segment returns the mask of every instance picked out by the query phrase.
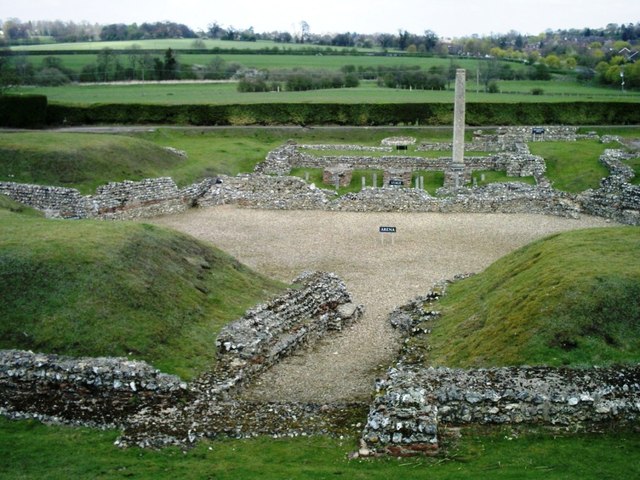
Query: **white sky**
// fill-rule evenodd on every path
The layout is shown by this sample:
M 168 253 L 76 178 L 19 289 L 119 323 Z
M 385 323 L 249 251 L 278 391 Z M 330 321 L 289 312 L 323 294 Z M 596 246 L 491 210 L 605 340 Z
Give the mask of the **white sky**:
M 549 29 L 554 30 L 563 28 L 604 27 L 610 23 L 624 24 L 640 22 L 640 0 L 405 0 L 401 1 L 383 0 L 161 0 L 0 0 L 0 19 L 17 18 L 23 21 L 40 20 L 88 21 L 92 23 L 141 23 L 167 20 L 185 24 L 195 30 L 204 29 L 212 22 L 241 29 L 253 26 L 256 32 L 279 31 L 295 31 L 303 20 L 309 24 L 311 33 L 337 33 L 346 32 L 371 33 L 380 32 L 395 33 L 400 29 L 415 33 L 431 30 L 442 37 L 480 35 L 503 33 L 514 30 L 524 34 L 537 34 Z

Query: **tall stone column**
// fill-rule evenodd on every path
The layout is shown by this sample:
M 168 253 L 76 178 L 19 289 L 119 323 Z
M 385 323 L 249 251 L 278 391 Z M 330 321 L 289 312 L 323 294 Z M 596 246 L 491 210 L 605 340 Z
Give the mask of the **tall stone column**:
M 451 167 L 452 175 L 455 179 L 455 184 L 456 188 L 464 183 L 464 156 L 465 134 L 465 91 L 466 73 L 465 69 L 456 69 L 455 93 L 454 116 L 453 149 L 453 159 Z

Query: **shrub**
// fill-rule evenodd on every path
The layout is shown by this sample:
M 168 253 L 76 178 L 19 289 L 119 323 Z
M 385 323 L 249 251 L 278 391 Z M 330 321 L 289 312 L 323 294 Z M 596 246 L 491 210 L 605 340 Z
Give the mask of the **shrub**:
M 544 93 L 544 89 L 543 89 L 539 87 L 536 87 L 531 89 L 531 94 L 534 95 L 541 95 Z
M 499 93 L 500 91 L 497 81 L 493 80 L 489 82 L 487 86 L 487 93 Z
M 45 68 L 36 73 L 34 77 L 34 84 L 42 86 L 58 86 L 66 84 L 70 82 L 69 78 L 61 71 L 56 68 Z

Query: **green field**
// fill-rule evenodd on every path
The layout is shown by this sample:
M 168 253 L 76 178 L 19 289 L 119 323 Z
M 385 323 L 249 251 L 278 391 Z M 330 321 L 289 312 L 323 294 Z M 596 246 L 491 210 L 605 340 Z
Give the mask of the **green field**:
M 423 103 L 453 103 L 453 90 L 437 91 L 394 89 L 379 87 L 374 81 L 363 81 L 358 88 L 328 89 L 297 92 L 268 92 L 242 93 L 237 91 L 237 82 L 205 83 L 149 83 L 97 85 L 88 84 L 84 85 L 74 84 L 57 87 L 21 87 L 11 90 L 17 93 L 45 94 L 50 102 L 70 104 L 120 103 L 171 104 L 242 104 L 265 103 Z M 548 94 L 533 96 L 530 92 L 539 82 L 508 82 L 508 91 L 517 93 L 476 93 L 473 86 L 468 86 L 467 101 L 483 103 L 534 103 L 555 102 L 600 101 L 640 102 L 640 94 L 636 93 L 623 94 L 614 90 L 604 88 L 573 86 L 562 84 L 555 87 L 548 87 Z
M 201 47 L 194 47 L 194 39 L 152 39 L 150 40 L 119 41 L 76 42 L 72 43 L 46 43 L 35 45 L 12 46 L 11 50 L 17 52 L 51 50 L 67 51 L 74 50 L 93 50 L 98 51 L 104 48 L 110 48 L 116 50 L 129 49 L 136 44 L 143 50 L 163 50 L 170 48 L 177 50 L 187 50 Z M 255 42 L 233 41 L 228 41 L 216 39 L 201 39 L 206 49 L 232 49 L 243 50 L 272 49 L 276 47 L 280 50 L 324 49 L 326 47 L 310 46 L 305 44 L 289 43 L 280 43 L 264 40 L 259 40 Z M 334 51 L 352 50 L 346 47 L 330 47 Z M 378 51 L 380 49 L 357 49 L 361 52 Z
M 434 308 L 443 314 L 437 322 L 424 328 L 432 328 L 432 334 L 412 337 L 410 344 L 423 358 L 424 364 L 454 367 L 479 367 L 520 365 L 583 366 L 628 363 L 638 363 L 640 357 L 640 227 L 619 227 L 575 231 L 556 235 L 533 243 L 497 261 L 480 274 L 451 285 L 447 294 Z

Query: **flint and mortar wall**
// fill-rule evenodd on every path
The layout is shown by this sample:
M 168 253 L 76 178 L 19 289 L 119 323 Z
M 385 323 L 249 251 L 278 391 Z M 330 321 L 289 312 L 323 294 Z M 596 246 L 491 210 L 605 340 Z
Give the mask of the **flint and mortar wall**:
M 363 312 L 363 305 L 355 305 L 344 283 L 335 274 L 322 272 L 306 272 L 292 282 L 299 287 L 291 289 L 267 303 L 259 305 L 247 311 L 244 317 L 225 326 L 218 335 L 216 342 L 218 361 L 215 372 L 205 375 L 203 387 L 210 395 L 221 393 L 254 377 L 281 359 L 307 344 L 311 343 L 333 331 L 340 331 L 358 319 Z
M 0 351 L 0 413 L 12 418 L 30 418 L 89 426 L 127 428 L 131 435 L 145 444 L 145 428 L 153 432 L 156 440 L 147 444 L 183 443 L 197 416 L 204 417 L 205 426 L 200 429 L 201 434 L 214 435 L 220 433 L 214 429 L 223 424 L 227 428 L 233 421 L 223 422 L 220 417 L 238 407 L 235 403 L 223 401 L 231 389 L 241 386 L 284 357 L 330 333 L 345 328 L 361 316 L 364 307 L 354 304 L 344 283 L 333 273 L 308 272 L 293 281 L 297 286 L 272 300 L 247 311 L 245 316 L 222 329 L 216 342 L 218 361 L 213 371 L 206 373 L 188 385 L 177 377 L 161 373 L 144 362 L 118 358 L 75 358 L 12 350 Z M 165 429 L 183 433 L 179 438 L 164 439 Z M 160 413 L 168 419 L 163 423 L 154 417 Z M 183 405 L 200 405 L 198 409 L 190 410 Z M 269 427 L 257 425 L 258 432 Z
M 580 369 L 533 367 L 518 367 L 481 369 L 415 368 L 406 366 L 389 371 L 389 377 L 371 408 L 362 438 L 374 450 L 395 455 L 428 454 L 438 451 L 438 430 L 444 426 L 457 426 L 471 424 L 530 424 L 589 429 L 600 424 L 636 425 L 640 419 L 640 366 Z
M 50 218 L 93 218 L 128 219 L 183 212 L 191 206 L 198 197 L 208 190 L 214 180 L 210 179 L 180 190 L 170 177 L 153 178 L 135 182 L 131 181 L 113 182 L 98 188 L 94 196 L 84 196 L 76 189 L 4 182 L 0 182 L 0 193 L 14 200 L 42 211 Z
M 163 403 L 177 403 L 180 399 L 188 398 L 187 385 L 176 376 L 164 374 L 142 361 L 133 361 L 123 358 L 75 358 L 12 350 L 0 351 L 0 411 L 11 418 L 35 418 L 103 427 L 121 426 L 129 416 L 144 408 Z

